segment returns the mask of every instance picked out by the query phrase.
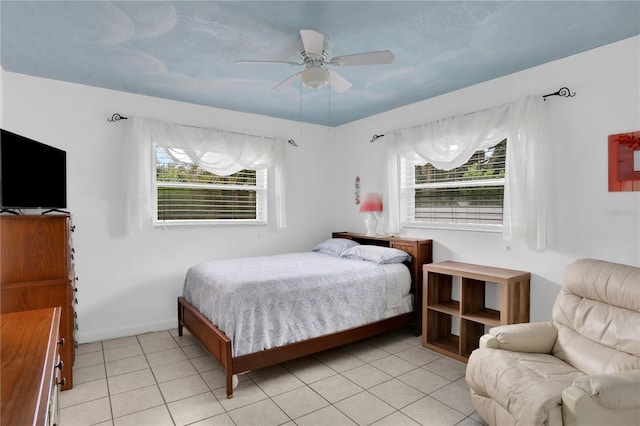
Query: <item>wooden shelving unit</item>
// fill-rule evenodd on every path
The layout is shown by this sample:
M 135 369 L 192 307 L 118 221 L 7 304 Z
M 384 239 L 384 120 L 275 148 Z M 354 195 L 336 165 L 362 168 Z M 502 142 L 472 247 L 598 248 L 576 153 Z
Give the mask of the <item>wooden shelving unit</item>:
M 526 272 L 450 261 L 446 261 L 424 265 L 423 270 L 424 277 L 423 306 L 423 346 L 427 348 L 461 361 L 466 362 L 471 352 L 478 347 L 479 338 L 485 333 L 485 326 L 495 326 L 529 321 L 530 273 Z M 500 307 L 497 311 L 486 306 L 485 293 L 487 283 L 494 283 L 500 287 Z M 453 300 L 454 277 L 460 277 L 460 300 Z M 453 318 L 459 319 L 459 336 L 452 333 Z

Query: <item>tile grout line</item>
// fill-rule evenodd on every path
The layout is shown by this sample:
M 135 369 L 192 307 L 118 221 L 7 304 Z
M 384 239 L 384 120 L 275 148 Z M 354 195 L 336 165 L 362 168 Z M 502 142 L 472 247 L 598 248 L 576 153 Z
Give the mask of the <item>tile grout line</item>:
M 154 379 L 156 386 L 164 404 L 166 411 L 167 411 L 174 426 L 177 425 L 170 410 L 169 409 L 168 404 L 162 391 L 160 385 L 154 372 L 147 356 L 147 352 L 145 351 L 141 341 L 139 335 L 136 335 L 136 339 L 140 347 L 151 374 Z M 115 417 L 112 420 L 115 425 Z M 150 407 L 146 409 L 157 408 L 155 407 Z M 134 414 L 133 412 L 128 415 Z
M 109 378 L 107 370 L 107 364 L 105 350 L 103 342 L 101 340 L 100 344 L 102 351 L 103 362 L 105 373 L 105 377 L 107 388 L 107 397 L 109 405 L 109 409 L 111 416 L 111 424 L 114 424 L 114 416 L 113 405 L 111 399 L 111 388 L 109 382 Z

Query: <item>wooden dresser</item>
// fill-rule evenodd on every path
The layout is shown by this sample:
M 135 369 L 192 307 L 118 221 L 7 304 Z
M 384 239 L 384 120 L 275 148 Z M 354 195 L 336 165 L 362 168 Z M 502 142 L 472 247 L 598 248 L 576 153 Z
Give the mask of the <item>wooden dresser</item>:
M 423 264 L 432 263 L 432 240 L 389 236 L 370 236 L 347 232 L 333 232 L 333 238 L 341 238 L 350 239 L 359 243 L 364 244 L 375 245 L 400 249 L 408 253 L 412 256 L 412 261 L 410 265 L 410 271 L 412 280 L 415 284 L 414 302 L 416 319 L 415 330 L 416 337 L 422 333 L 422 316 L 423 312 L 422 305 L 423 277 L 422 268 Z
M 0 422 L 1 426 L 22 425 L 43 425 L 50 426 L 58 424 L 58 386 L 61 380 L 59 374 L 67 369 L 60 360 L 59 350 L 66 345 L 59 337 L 59 328 L 61 316 L 61 307 L 43 309 L 5 314 L 0 315 L 0 330 L 1 334 L 0 355 L 1 365 Z
M 72 366 L 75 359 L 75 332 L 76 328 L 75 307 L 76 280 L 73 263 L 72 232 L 73 228 L 70 222 L 70 216 L 60 214 L 40 215 L 0 216 L 0 313 L 7 313 L 61 306 L 60 335 L 67 342 L 60 350 L 63 362 L 67 367 L 63 374 L 63 390 L 70 389 L 73 385 Z

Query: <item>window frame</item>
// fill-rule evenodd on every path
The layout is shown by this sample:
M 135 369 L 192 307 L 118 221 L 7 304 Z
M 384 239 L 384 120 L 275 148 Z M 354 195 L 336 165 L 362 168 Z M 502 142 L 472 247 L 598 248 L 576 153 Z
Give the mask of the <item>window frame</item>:
M 157 181 L 157 149 L 162 147 L 152 143 L 152 152 L 151 159 L 152 163 L 151 174 L 152 210 L 153 208 L 152 225 L 156 227 L 204 226 L 267 226 L 268 222 L 268 180 L 269 176 L 268 169 L 255 170 L 256 174 L 256 186 L 240 185 L 212 184 L 202 184 L 167 182 Z M 162 187 L 186 188 L 199 189 L 246 190 L 256 192 L 256 219 L 187 219 L 165 220 L 158 219 L 158 189 Z
M 500 187 L 504 188 L 506 180 L 504 176 L 500 178 L 444 181 L 436 183 L 415 183 L 415 178 L 416 164 L 410 164 L 404 157 L 400 157 L 400 165 L 399 169 L 400 175 L 399 184 L 400 198 L 400 227 L 411 228 L 440 229 L 464 231 L 472 231 L 494 233 L 502 233 L 503 229 L 503 223 L 471 223 L 437 222 L 419 221 L 415 219 L 415 202 L 416 190 L 421 189 L 452 188 L 493 187 Z M 507 167 L 506 151 L 505 153 L 505 165 L 504 169 L 506 174 Z M 466 163 L 452 170 L 454 170 L 464 167 L 468 167 Z M 502 211 L 504 216 L 504 191 L 503 198 Z M 494 147 L 500 144 L 501 140 Z

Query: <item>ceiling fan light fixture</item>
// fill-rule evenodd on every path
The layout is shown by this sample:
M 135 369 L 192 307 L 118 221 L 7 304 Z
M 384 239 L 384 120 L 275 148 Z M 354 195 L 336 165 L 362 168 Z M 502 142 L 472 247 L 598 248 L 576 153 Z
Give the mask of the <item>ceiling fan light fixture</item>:
M 301 29 L 299 43 L 300 63 L 290 61 L 266 60 L 245 60 L 235 61 L 239 63 L 275 64 L 282 64 L 298 66 L 305 66 L 304 70 L 294 74 L 274 86 L 273 89 L 279 89 L 300 78 L 301 83 L 304 87 L 314 90 L 329 86 L 337 93 L 343 93 L 350 89 L 352 84 L 333 69 L 324 66 L 352 66 L 388 64 L 394 60 L 394 54 L 388 50 L 376 51 L 344 55 L 328 59 L 328 45 L 327 38 L 321 33 L 308 29 Z
M 303 71 L 300 75 L 302 82 L 304 86 L 310 89 L 318 89 L 327 85 L 329 81 L 329 72 L 325 68 L 321 67 L 309 67 Z

